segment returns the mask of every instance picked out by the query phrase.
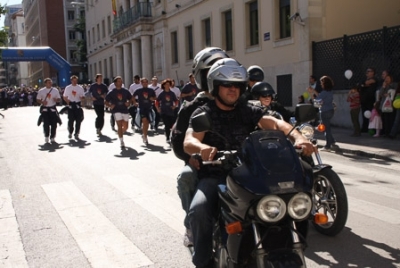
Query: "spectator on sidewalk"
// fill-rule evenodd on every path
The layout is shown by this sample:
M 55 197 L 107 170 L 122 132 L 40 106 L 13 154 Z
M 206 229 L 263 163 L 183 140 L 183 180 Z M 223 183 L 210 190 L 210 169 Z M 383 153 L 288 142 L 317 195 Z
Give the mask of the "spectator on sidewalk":
M 389 134 L 389 138 L 393 139 L 397 137 L 396 136 L 399 130 L 400 126 L 400 109 L 395 109 L 395 112 L 396 114 L 392 128 Z M 395 96 L 395 98 L 398 97 L 400 98 L 400 82 L 399 84 L 398 82 L 396 91 Z
M 382 122 L 382 135 L 387 136 L 389 136 L 391 130 L 394 122 L 395 116 L 395 111 L 387 112 L 382 109 L 384 103 L 388 96 L 391 100 L 391 103 L 394 99 L 395 91 L 396 91 L 393 84 L 393 78 L 391 75 L 387 75 L 379 91 L 378 96 L 380 105 L 379 108 L 381 112 Z
M 381 113 L 379 107 L 379 102 L 375 102 L 374 107 L 371 112 L 371 115 L 369 119 L 369 126 L 368 126 L 370 130 L 375 130 L 375 135 L 372 136 L 375 137 L 380 137 L 380 134 L 382 127 Z
M 360 104 L 360 100 L 359 89 L 357 86 L 353 86 L 349 92 L 348 91 L 347 102 L 349 102 L 350 108 L 350 113 L 351 119 L 353 126 L 353 132 L 351 136 L 353 137 L 357 137 L 361 135 L 360 122 L 359 124 Z
M 322 90 L 319 94 L 314 88 L 312 92 L 316 96 L 316 100 L 322 101 L 321 112 L 321 118 L 322 122 L 325 126 L 325 132 L 326 144 L 322 150 L 330 150 L 335 146 L 336 148 L 335 140 L 332 134 L 331 121 L 332 117 L 334 116 L 333 95 L 332 89 L 334 84 L 332 79 L 328 76 L 324 76 L 320 79 Z
M 377 81 L 375 77 L 375 73 L 376 73 L 374 68 L 367 68 L 366 73 L 366 80 L 361 83 L 360 96 L 360 101 L 363 118 L 363 120 L 361 130 L 363 132 L 368 132 L 369 119 L 364 116 L 365 111 L 371 111 L 373 108 L 376 98 Z

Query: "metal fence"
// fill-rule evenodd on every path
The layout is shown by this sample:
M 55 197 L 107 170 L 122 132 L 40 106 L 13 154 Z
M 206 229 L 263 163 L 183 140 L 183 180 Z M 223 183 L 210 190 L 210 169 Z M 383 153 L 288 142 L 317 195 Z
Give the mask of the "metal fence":
M 331 76 L 335 83 L 334 90 L 347 89 L 351 86 L 365 80 L 365 73 L 368 68 L 375 68 L 376 72 L 376 77 L 381 80 L 380 75 L 383 70 L 388 70 L 394 77 L 394 81 L 400 81 L 400 26 L 394 27 L 385 27 L 381 30 L 367 32 L 335 39 L 318 42 L 313 42 L 312 46 L 313 68 L 313 74 L 318 78 L 324 75 Z M 344 75 L 345 71 L 349 69 L 354 73 L 351 79 L 347 80 Z

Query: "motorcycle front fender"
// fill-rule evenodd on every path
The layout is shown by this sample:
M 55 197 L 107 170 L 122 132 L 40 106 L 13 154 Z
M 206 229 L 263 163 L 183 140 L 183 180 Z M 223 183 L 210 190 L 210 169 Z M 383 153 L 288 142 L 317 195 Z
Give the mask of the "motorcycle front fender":
M 317 164 L 319 165 L 314 165 L 312 168 L 314 174 L 318 173 L 322 170 L 327 169 L 331 169 L 332 167 L 331 165 L 325 164 Z

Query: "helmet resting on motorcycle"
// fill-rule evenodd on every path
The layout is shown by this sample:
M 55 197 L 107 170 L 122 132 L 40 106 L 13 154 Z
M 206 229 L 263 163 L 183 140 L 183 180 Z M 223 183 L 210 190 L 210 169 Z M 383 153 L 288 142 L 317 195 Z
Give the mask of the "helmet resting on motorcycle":
M 255 65 L 251 65 L 247 70 L 248 76 L 248 80 L 253 81 L 263 81 L 264 79 L 264 73 L 263 69 L 259 66 Z
M 210 68 L 217 60 L 225 58 L 229 58 L 225 51 L 220 48 L 216 47 L 207 47 L 197 53 L 193 60 L 192 71 L 193 75 L 194 75 L 197 87 L 201 90 L 208 91 L 207 78 L 207 73 Z
M 210 69 L 207 76 L 207 80 L 209 92 L 214 96 L 218 96 L 218 86 L 226 82 L 230 83 L 234 83 L 238 85 L 240 89 L 240 94 L 244 93 L 247 83 L 247 72 L 245 68 L 239 62 L 234 59 L 230 58 L 224 58 L 226 59 L 221 59 L 215 62 Z
M 269 83 L 263 82 L 256 82 L 251 89 L 251 93 L 253 97 L 254 100 L 258 100 L 261 96 L 263 97 L 270 96 L 272 97 L 272 101 L 275 97 L 275 92 L 273 88 Z

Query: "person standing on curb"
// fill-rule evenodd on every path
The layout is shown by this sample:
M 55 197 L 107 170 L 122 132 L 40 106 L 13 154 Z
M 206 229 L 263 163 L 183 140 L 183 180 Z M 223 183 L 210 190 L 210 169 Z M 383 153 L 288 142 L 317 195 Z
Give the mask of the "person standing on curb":
M 56 107 L 57 103 L 61 101 L 61 98 L 58 90 L 52 87 L 52 80 L 49 78 L 45 78 L 44 81 L 45 87 L 39 90 L 36 98 L 38 103 L 43 106 L 41 111 L 43 123 L 43 127 L 45 138 L 45 142 L 48 143 L 49 141 L 49 137 L 50 135 L 51 142 L 55 144 L 55 140 L 58 118 Z
M 77 84 L 79 78 L 75 75 L 70 77 L 71 84 L 66 87 L 63 96 L 63 98 L 69 108 L 68 111 L 68 129 L 69 133 L 68 138 L 71 139 L 74 131 L 74 121 L 75 123 L 75 134 L 74 136 L 76 140 L 78 140 L 80 131 L 81 123 L 83 119 L 83 111 L 81 107 L 81 102 L 85 97 L 84 90 L 81 86 Z
M 353 137 L 357 137 L 361 136 L 361 130 L 359 121 L 360 107 L 360 99 L 359 90 L 357 86 L 353 86 L 349 92 L 348 91 L 347 102 L 349 102 L 350 108 L 350 115 L 354 130 L 351 136 Z
M 95 123 L 96 132 L 98 136 L 102 135 L 101 131 L 104 125 L 104 121 L 105 97 L 108 93 L 108 89 L 106 85 L 102 82 L 103 77 L 102 74 L 96 74 L 95 82 L 96 80 L 96 82 L 91 85 L 89 90 L 92 96 L 94 109 L 96 113 L 97 117 Z

